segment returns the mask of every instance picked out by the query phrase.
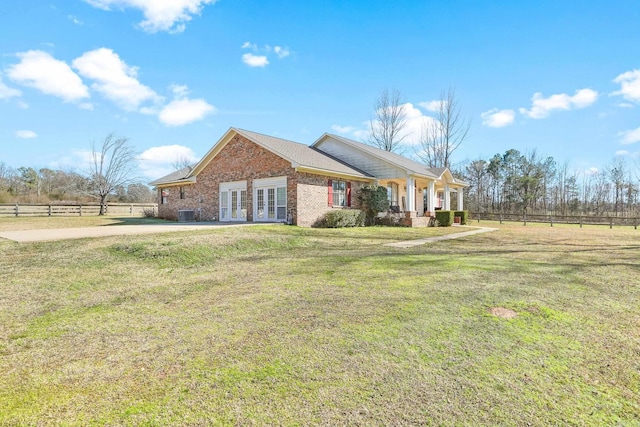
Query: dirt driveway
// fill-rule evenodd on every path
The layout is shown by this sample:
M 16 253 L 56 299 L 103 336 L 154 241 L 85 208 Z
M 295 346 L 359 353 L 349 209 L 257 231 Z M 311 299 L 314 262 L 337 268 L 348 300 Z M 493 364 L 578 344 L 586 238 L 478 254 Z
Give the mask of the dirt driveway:
M 31 242 L 54 241 L 59 240 L 123 235 L 146 234 L 182 231 L 204 230 L 219 227 L 231 227 L 257 225 L 253 223 L 232 224 L 212 222 L 200 222 L 198 223 L 149 224 L 133 225 L 116 225 L 91 227 L 53 229 L 24 230 L 12 231 L 4 231 L 0 232 L 0 238 L 6 239 L 22 243 Z

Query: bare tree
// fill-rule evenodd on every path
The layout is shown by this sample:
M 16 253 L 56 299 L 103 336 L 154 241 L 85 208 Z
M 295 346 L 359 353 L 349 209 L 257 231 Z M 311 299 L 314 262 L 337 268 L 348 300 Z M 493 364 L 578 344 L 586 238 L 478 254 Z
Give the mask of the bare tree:
M 108 134 L 98 146 L 94 141 L 92 148 L 90 169 L 89 174 L 89 192 L 100 200 L 100 210 L 99 215 L 105 215 L 105 207 L 109 194 L 113 193 L 118 187 L 127 185 L 135 181 L 134 171 L 136 155 L 126 138 L 119 138 L 112 134 Z
M 187 156 L 180 155 L 175 158 L 175 159 L 171 164 L 175 171 L 178 171 L 188 167 L 188 168 L 192 169 L 194 165 L 195 164 L 186 157 Z
M 447 92 L 441 92 L 434 120 L 424 125 L 423 127 L 420 141 L 422 150 L 416 153 L 419 158 L 429 167 L 450 167 L 452 154 L 456 151 L 466 138 L 470 127 L 470 121 L 463 116 L 462 112 L 453 87 L 449 87 Z
M 402 143 L 406 136 L 402 132 L 406 125 L 406 112 L 401 100 L 401 94 L 397 89 L 393 89 L 391 93 L 386 89 L 384 89 L 374 104 L 375 112 L 375 119 L 370 122 L 370 132 L 368 138 L 368 143 L 373 146 L 377 147 L 386 151 L 392 152 L 400 150 Z

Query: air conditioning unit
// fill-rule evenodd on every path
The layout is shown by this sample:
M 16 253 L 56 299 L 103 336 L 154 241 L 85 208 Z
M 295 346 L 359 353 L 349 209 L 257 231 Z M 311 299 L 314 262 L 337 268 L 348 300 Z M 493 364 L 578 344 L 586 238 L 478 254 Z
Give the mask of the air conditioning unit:
M 178 213 L 178 221 L 181 222 L 194 222 L 195 220 L 195 211 L 193 210 L 179 210 Z

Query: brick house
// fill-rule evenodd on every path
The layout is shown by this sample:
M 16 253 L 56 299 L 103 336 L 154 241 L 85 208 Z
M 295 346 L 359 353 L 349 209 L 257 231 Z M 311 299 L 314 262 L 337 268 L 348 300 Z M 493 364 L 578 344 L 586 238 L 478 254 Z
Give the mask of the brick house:
M 158 189 L 158 212 L 160 217 L 175 220 L 181 210 L 194 211 L 196 220 L 231 222 L 288 222 L 301 226 L 312 226 L 328 211 L 333 209 L 358 208 L 357 193 L 363 185 L 376 183 L 387 187 L 390 202 L 396 211 L 414 212 L 414 216 L 430 216 L 436 208 L 449 209 L 451 191 L 458 193 L 457 206 L 462 209 L 462 190 L 467 184 L 455 179 L 447 169 L 430 169 L 410 159 L 331 134 L 325 134 L 311 146 L 231 127 L 193 168 L 186 168 L 149 183 Z

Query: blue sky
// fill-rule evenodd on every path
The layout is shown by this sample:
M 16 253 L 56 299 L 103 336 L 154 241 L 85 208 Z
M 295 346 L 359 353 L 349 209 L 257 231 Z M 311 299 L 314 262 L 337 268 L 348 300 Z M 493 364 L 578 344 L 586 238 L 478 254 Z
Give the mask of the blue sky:
M 0 4 L 0 161 L 12 167 L 26 166 L 82 170 L 90 145 L 112 132 L 128 138 L 139 154 L 140 174 L 147 181 L 169 173 L 177 158 L 199 159 L 229 127 L 238 127 L 310 144 L 327 131 L 362 141 L 373 112 L 373 103 L 384 88 L 400 90 L 409 113 L 408 142 L 417 141 L 422 123 L 430 121 L 432 103 L 447 87 L 454 87 L 461 107 L 472 123 L 469 136 L 454 157 L 456 162 L 486 158 L 511 148 L 552 156 L 576 170 L 602 169 L 618 154 L 632 163 L 640 160 L 640 1 L 601 1 L 331 1 L 311 2 L 236 0 L 58 0 L 43 1 L 3 0 Z

